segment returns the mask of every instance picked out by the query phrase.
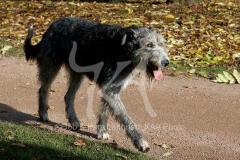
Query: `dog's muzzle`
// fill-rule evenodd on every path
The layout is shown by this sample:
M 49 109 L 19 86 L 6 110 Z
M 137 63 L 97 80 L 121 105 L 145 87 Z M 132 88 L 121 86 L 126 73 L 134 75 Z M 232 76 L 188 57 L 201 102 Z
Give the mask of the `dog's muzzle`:
M 164 59 L 161 61 L 161 65 L 165 67 L 167 67 L 169 64 L 169 60 L 168 59 Z
M 149 62 L 148 66 L 147 64 L 147 69 L 151 76 L 152 76 L 157 80 L 161 80 L 163 77 L 162 69 L 169 65 L 169 61 L 168 59 L 164 59 L 162 60 L 161 61 L 161 66 L 163 67 L 159 67 L 157 63 Z

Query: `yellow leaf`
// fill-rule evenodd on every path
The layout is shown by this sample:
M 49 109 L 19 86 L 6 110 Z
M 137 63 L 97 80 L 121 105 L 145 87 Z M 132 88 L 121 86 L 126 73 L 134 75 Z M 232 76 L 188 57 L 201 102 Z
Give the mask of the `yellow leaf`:
M 206 71 L 200 71 L 196 73 L 200 75 L 203 77 L 207 78 L 208 76 Z
M 50 92 L 59 92 L 59 90 L 55 89 L 51 89 Z
M 240 39 L 236 40 L 236 43 L 239 44 L 240 44 Z
M 170 19 L 174 19 L 175 18 L 172 14 L 168 14 L 170 15 L 165 16 L 165 18 Z
M 133 10 L 129 8 L 127 8 L 128 12 L 128 14 L 132 14 L 133 12 Z
M 35 115 L 33 116 L 39 117 L 39 113 L 36 113 L 32 115 Z
M 106 23 L 108 21 L 106 19 L 102 19 L 101 22 L 102 23 Z

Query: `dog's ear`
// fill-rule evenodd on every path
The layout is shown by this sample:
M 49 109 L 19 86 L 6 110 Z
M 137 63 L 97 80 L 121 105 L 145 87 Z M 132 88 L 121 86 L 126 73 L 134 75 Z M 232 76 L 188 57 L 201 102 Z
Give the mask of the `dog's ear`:
M 139 31 L 135 29 L 129 29 L 131 30 L 127 33 L 123 35 L 125 36 L 123 36 L 121 41 L 121 45 L 124 45 L 127 41 L 131 41 L 135 40 L 140 32 L 141 31 Z
M 138 30 L 131 29 L 133 37 L 135 37 L 136 39 L 137 35 L 141 32 Z
M 126 42 L 127 35 L 125 34 L 122 39 L 121 44 L 122 45 L 124 45 Z

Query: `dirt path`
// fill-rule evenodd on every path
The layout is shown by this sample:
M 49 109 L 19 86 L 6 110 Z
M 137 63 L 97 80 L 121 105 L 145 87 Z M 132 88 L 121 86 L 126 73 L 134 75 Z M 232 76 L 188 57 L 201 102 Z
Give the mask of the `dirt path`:
M 160 159 L 214 159 L 221 159 L 240 160 L 240 85 L 217 84 L 204 79 L 199 78 L 189 79 L 185 77 L 170 77 L 166 76 L 164 80 L 160 82 L 155 82 L 152 88 L 146 87 L 146 91 L 139 91 L 139 86 L 132 84 L 122 93 L 122 100 L 127 108 L 128 112 L 134 121 L 138 124 L 140 129 L 150 143 L 151 149 L 147 154 Z M 83 129 L 77 133 L 66 130 L 68 124 L 65 115 L 64 103 L 63 98 L 67 88 L 67 78 L 63 69 L 51 87 L 54 91 L 50 95 L 49 103 L 52 109 L 49 110 L 49 116 L 53 123 L 39 123 L 38 118 L 33 114 L 37 113 L 37 94 L 39 87 L 37 80 L 37 69 L 35 64 L 28 63 L 22 58 L 4 58 L 0 60 L 0 110 L 6 110 L 6 112 L 0 114 L 0 120 L 20 122 L 59 130 L 59 132 L 77 134 L 92 139 L 96 133 L 95 127 L 97 111 L 99 110 L 100 98 L 98 94 L 98 88 L 94 88 L 94 94 L 90 90 L 95 86 L 86 80 L 78 92 L 76 99 L 76 111 L 83 127 Z M 130 141 L 111 117 L 109 122 L 111 141 L 114 139 L 121 146 L 134 149 Z M 175 147 L 166 150 L 156 145 L 162 143 L 166 143 Z M 167 157 L 162 157 L 162 154 L 167 152 L 172 150 L 173 154 Z M 144 105 L 147 99 L 150 103 L 150 106 Z M 141 86 L 149 86 L 147 82 Z M 62 124 L 59 128 L 55 124 Z M 93 97 L 93 106 L 90 102 Z

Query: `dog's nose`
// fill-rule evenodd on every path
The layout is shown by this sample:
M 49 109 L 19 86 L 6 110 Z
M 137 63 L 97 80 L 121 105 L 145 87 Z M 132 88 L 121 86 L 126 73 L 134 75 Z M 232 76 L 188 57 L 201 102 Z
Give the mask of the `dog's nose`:
M 161 62 L 162 66 L 166 67 L 167 66 L 169 65 L 169 60 L 167 59 L 163 59 Z

